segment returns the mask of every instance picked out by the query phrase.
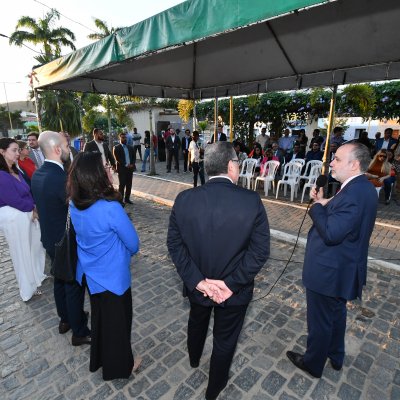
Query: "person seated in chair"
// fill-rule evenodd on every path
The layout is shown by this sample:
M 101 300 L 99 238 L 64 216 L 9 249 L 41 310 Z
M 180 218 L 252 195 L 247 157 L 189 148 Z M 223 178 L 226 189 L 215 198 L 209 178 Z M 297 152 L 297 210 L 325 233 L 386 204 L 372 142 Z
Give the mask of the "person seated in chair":
M 300 159 L 304 159 L 305 156 L 303 150 L 302 152 L 299 144 L 295 144 L 292 151 L 286 154 L 285 159 L 286 163 L 287 163 L 293 160 Z

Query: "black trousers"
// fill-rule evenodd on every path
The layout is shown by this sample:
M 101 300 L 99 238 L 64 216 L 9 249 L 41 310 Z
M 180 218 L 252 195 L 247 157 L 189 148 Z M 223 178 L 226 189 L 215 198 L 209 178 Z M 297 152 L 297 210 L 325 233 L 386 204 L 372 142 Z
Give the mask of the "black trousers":
M 214 309 L 213 346 L 210 365 L 208 386 L 206 392 L 206 397 L 212 398 L 217 397 L 221 390 L 226 386 L 228 379 L 230 366 L 233 358 L 237 343 L 243 324 L 248 305 L 221 307 L 207 307 L 191 302 L 190 315 L 189 314 L 187 345 L 191 364 L 197 364 L 200 360 L 206 339 L 209 322 L 212 310 Z
M 133 170 L 124 167 L 120 167 L 118 172 L 119 184 L 119 191 L 121 194 L 123 199 L 128 200 L 129 200 L 131 192 L 132 184 Z
M 307 308 L 307 324 L 308 328 L 307 349 L 304 355 L 304 361 L 308 368 L 317 376 L 321 376 L 327 359 L 330 358 L 333 363 L 338 366 L 342 366 L 345 354 L 345 337 L 347 310 L 346 306 L 347 300 L 340 298 L 328 297 L 308 289 L 306 290 Z
M 178 172 L 179 170 L 179 150 L 177 149 L 168 149 L 168 154 L 167 167 L 167 171 L 171 171 L 172 158 L 176 159 L 175 160 L 175 168 Z
M 184 172 L 187 172 L 188 166 L 188 154 L 189 154 L 188 150 L 183 150 L 183 158 L 184 162 L 183 166 Z
M 79 337 L 84 337 L 90 335 L 90 331 L 87 325 L 87 317 L 83 310 L 85 290 L 84 284 L 82 287 L 76 280 L 72 283 L 65 283 L 67 282 L 54 278 L 54 296 L 57 312 L 58 315 L 63 323 L 68 323 L 72 330 L 74 336 Z M 53 262 L 55 254 L 54 255 L 54 249 L 46 249 L 48 255 L 50 256 L 51 262 Z
M 91 328 L 92 332 L 90 360 L 90 371 L 94 372 L 101 367 L 103 368 L 103 379 L 108 380 L 124 378 L 128 378 L 131 374 L 134 362 L 131 346 L 132 304 L 132 300 L 131 287 L 123 295 L 119 296 L 111 292 L 107 291 L 95 294 L 90 294 L 91 310 L 92 314 L 91 321 Z
M 193 178 L 194 183 L 194 187 L 197 187 L 198 176 L 200 176 L 201 185 L 204 185 L 205 183 L 204 170 L 204 163 L 202 160 L 200 163 L 194 162 L 192 162 Z
M 135 145 L 133 146 L 134 154 L 134 161 L 135 163 L 137 159 L 136 156 L 137 151 L 138 151 L 140 158 L 141 161 L 142 159 L 141 145 Z

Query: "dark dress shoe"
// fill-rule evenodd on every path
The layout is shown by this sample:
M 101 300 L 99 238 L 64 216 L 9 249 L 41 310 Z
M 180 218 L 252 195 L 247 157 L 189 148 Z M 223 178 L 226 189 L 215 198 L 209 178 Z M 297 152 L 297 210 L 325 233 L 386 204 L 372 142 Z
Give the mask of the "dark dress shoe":
M 309 370 L 309 369 L 305 364 L 303 359 L 303 355 L 300 354 L 292 351 L 287 351 L 286 354 L 290 361 L 298 368 L 304 371 L 305 371 L 311 375 L 316 378 L 321 378 L 322 374 L 321 375 L 317 375 Z
M 196 361 L 190 361 L 190 365 L 192 368 L 196 368 L 199 367 L 199 361 L 195 362 Z
M 87 336 L 81 337 L 72 336 L 72 346 L 78 346 L 86 344 L 91 344 L 91 336 Z
M 130 199 L 128 199 L 124 201 L 126 202 L 124 203 L 130 204 L 134 204 Z
M 331 366 L 334 370 L 339 371 L 342 369 L 342 365 L 340 365 L 340 366 L 336 364 L 331 360 L 330 361 Z
M 59 326 L 59 328 L 58 329 L 60 334 L 64 334 L 68 332 L 70 330 L 70 326 L 69 323 L 64 322 L 60 321 Z

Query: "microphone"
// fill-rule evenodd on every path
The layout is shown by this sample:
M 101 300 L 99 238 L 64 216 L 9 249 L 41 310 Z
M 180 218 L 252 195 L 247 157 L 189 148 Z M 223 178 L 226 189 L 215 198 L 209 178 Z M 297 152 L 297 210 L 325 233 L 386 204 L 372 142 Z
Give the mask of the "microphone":
M 318 193 L 320 189 L 326 185 L 328 181 L 328 177 L 325 175 L 321 175 L 317 178 L 316 183 L 316 192 Z

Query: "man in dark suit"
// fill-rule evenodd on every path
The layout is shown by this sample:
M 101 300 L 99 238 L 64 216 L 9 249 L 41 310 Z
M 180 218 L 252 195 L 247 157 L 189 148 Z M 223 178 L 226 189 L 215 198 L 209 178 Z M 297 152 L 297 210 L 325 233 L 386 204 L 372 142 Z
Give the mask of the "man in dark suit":
M 258 193 L 236 186 L 239 174 L 238 159 L 231 143 L 218 142 L 207 146 L 205 153 L 205 168 L 210 180 L 205 185 L 184 191 L 177 196 L 170 218 L 167 241 L 168 250 L 180 276 L 184 284 L 184 289 L 190 301 L 190 311 L 187 340 L 190 364 L 194 368 L 198 367 L 206 339 L 211 312 L 214 311 L 213 348 L 210 364 L 209 380 L 206 395 L 207 400 L 215 399 L 227 384 L 229 370 L 248 305 L 252 297 L 255 277 L 268 258 L 270 234 L 268 222 L 264 207 Z M 204 236 L 209 240 L 203 241 Z
M 218 125 L 217 130 L 217 141 L 227 141 L 227 137 L 225 133 L 223 133 L 223 127 L 220 125 Z M 211 143 L 214 143 L 214 135 L 212 135 L 211 138 Z
M 339 147 L 331 164 L 332 170 L 332 177 L 341 183 L 341 190 L 331 199 L 324 199 L 322 189 L 317 193 L 315 189 L 310 193 L 315 202 L 309 213 L 313 223 L 308 235 L 303 271 L 303 283 L 306 288 L 308 337 L 306 351 L 304 355 L 290 351 L 286 352 L 288 357 L 298 368 L 306 371 L 316 378 L 321 378 L 327 357 L 329 358 L 333 369 L 340 370 L 343 364 L 345 352 L 344 340 L 346 325 L 346 302 L 358 297 L 361 299 L 362 288 L 366 283 L 368 247 L 376 216 L 378 200 L 374 186 L 368 181 L 364 174 L 368 168 L 370 157 L 367 147 L 359 143 L 349 143 Z
M 179 151 L 181 143 L 180 139 L 178 135 L 176 135 L 175 130 L 171 127 L 169 131 L 170 133 L 166 140 L 166 147 L 168 152 L 167 171 L 167 172 L 171 172 L 172 157 L 173 158 L 175 159 L 175 168 L 178 173 L 179 173 Z
M 293 160 L 300 159 L 304 159 L 305 157 L 305 156 L 304 152 L 301 151 L 300 146 L 299 144 L 294 144 L 293 149 L 291 152 L 286 153 L 285 159 L 287 163 Z
M 108 146 L 104 142 L 104 132 L 100 129 L 94 127 L 93 134 L 94 140 L 87 142 L 84 147 L 83 152 L 90 152 L 88 151 L 94 152 L 99 151 L 102 155 L 103 163 L 112 165 L 113 169 L 115 169 L 115 160 Z
M 41 241 L 52 261 L 55 256 L 55 243 L 59 242 L 63 236 L 65 230 L 68 208 L 66 197 L 66 175 L 63 164 L 69 157 L 69 150 L 66 138 L 58 132 L 46 131 L 39 135 L 39 144 L 45 157 L 45 163 L 32 176 L 31 189 L 38 211 L 41 230 Z M 58 279 L 54 279 L 54 295 L 57 311 L 60 318 L 59 333 L 63 334 L 72 329 L 72 345 L 77 346 L 90 343 L 90 332 L 87 326 L 87 316 L 83 310 L 84 298 L 84 289 L 77 282 L 67 283 Z
M 382 149 L 386 149 L 387 150 L 396 148 L 397 140 L 392 138 L 393 130 L 392 128 L 386 128 L 384 132 L 384 137 L 382 138 L 378 138 L 375 143 L 375 153 Z
M 188 159 L 189 151 L 189 146 L 192 139 L 190 135 L 190 130 L 188 129 L 185 130 L 185 135 L 182 139 L 181 143 L 184 162 L 184 172 L 187 172 L 188 168 L 188 163 L 189 163 Z M 188 169 L 191 171 L 191 168 Z
M 125 203 L 132 204 L 134 203 L 130 200 L 131 189 L 132 187 L 132 180 L 134 168 L 134 156 L 135 158 L 133 147 L 127 144 L 127 137 L 125 132 L 119 134 L 120 140 L 120 144 L 116 145 L 113 150 L 114 156 L 116 160 L 116 169 L 118 174 L 119 182 L 119 190 Z

